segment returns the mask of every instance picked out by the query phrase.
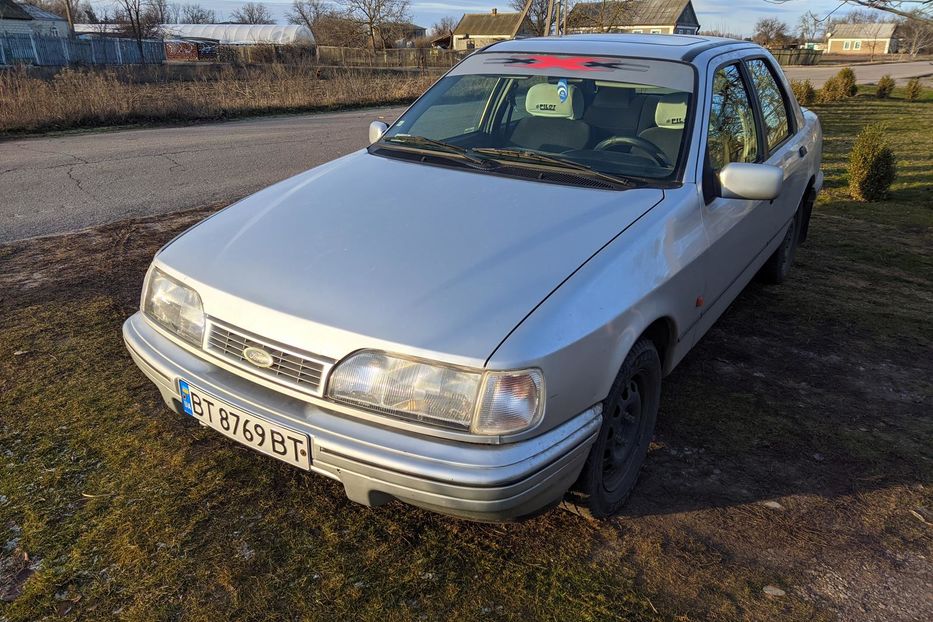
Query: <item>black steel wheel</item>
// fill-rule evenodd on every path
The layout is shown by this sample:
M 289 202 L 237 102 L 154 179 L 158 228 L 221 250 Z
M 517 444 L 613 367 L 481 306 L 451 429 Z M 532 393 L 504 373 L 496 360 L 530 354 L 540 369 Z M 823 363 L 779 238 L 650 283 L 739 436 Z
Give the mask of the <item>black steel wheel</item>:
M 623 363 L 610 392 L 603 404 L 603 423 L 578 480 L 567 496 L 564 504 L 567 509 L 591 518 L 602 518 L 617 513 L 630 494 L 645 458 L 654 430 L 659 405 L 662 368 L 657 350 L 651 340 L 643 339 L 635 344 Z

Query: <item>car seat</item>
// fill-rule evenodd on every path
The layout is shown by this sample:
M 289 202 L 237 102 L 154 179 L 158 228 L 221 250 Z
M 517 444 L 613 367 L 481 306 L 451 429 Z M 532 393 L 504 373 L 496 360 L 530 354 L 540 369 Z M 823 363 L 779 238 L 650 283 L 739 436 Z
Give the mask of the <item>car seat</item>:
M 655 126 L 641 132 L 639 136 L 655 145 L 665 153 L 671 163 L 675 163 L 679 153 L 685 126 L 688 106 L 687 104 L 688 94 L 683 92 L 661 96 L 655 108 Z
M 521 119 L 516 126 L 510 138 L 512 144 L 522 148 L 546 151 L 559 152 L 585 148 L 590 139 L 590 126 L 581 119 L 584 112 L 584 96 L 576 86 L 545 83 L 535 85 L 529 89 L 525 99 L 526 109 L 530 116 Z M 564 95 L 560 91 L 564 88 L 568 89 Z

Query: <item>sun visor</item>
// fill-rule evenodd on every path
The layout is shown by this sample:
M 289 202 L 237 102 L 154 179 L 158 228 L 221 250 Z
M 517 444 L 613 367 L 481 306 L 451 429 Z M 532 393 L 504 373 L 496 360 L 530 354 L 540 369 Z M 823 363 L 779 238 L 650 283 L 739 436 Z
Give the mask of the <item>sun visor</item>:
M 631 86 L 646 85 L 690 93 L 694 91 L 695 70 L 692 66 L 682 62 L 637 58 L 523 53 L 481 52 L 473 54 L 454 67 L 448 75 L 455 76 L 462 75 L 545 76 L 553 78 L 584 79 L 621 83 Z

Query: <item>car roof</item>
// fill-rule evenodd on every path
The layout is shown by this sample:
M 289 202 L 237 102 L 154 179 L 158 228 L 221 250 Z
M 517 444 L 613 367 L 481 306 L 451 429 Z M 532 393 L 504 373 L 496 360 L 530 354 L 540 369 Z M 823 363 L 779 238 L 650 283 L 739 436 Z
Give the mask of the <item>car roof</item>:
M 754 45 L 748 42 L 732 39 L 692 35 L 636 34 L 590 34 L 570 35 L 559 37 L 538 37 L 503 41 L 484 48 L 483 52 L 509 52 L 619 56 L 690 62 L 701 53 L 714 48 L 747 47 Z

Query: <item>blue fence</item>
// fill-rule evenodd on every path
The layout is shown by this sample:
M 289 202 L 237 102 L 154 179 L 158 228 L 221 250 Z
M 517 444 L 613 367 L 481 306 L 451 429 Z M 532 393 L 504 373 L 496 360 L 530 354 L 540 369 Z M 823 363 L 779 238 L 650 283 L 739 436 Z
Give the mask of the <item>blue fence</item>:
M 47 66 L 82 65 L 95 65 L 146 64 L 161 64 L 166 59 L 162 40 L 142 40 L 142 56 L 136 39 L 106 38 L 82 39 L 50 37 L 24 34 L 0 34 L 0 65 L 26 64 Z

